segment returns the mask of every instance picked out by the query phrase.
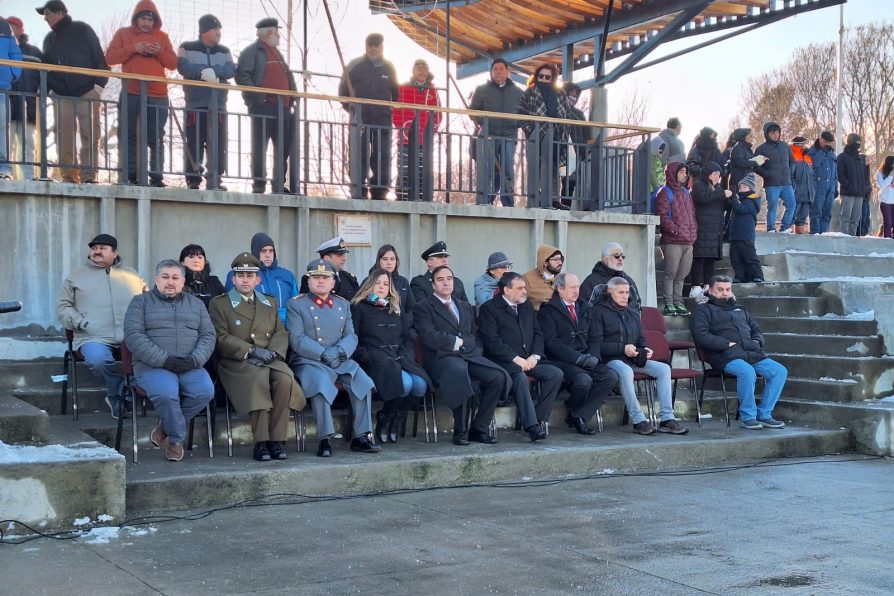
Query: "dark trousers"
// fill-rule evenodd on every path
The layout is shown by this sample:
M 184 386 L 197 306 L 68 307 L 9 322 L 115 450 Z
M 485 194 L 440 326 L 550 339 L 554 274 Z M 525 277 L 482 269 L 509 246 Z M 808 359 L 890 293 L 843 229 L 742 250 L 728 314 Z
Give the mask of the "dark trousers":
M 694 257 L 692 263 L 690 272 L 691 286 L 702 286 L 707 283 L 714 274 L 715 264 L 716 260 L 711 257 Z
M 164 129 L 168 116 L 168 98 L 161 98 L 147 97 L 146 132 L 146 140 L 140 139 L 139 147 L 148 146 L 149 151 L 148 168 L 148 175 L 151 182 L 160 182 L 163 176 L 164 156 Z M 132 183 L 136 183 L 138 178 L 137 167 L 137 153 L 140 124 L 140 95 L 125 94 L 127 112 L 126 131 L 127 138 L 126 142 L 127 156 L 124 179 Z
M 211 134 L 212 128 L 210 114 L 207 109 L 187 111 L 185 115 L 185 129 L 186 143 L 184 147 L 184 163 L 187 183 L 197 185 L 201 182 L 202 163 L 207 151 L 207 161 L 205 171 L 209 173 L 206 178 L 210 179 L 210 171 L 214 168 L 221 177 L 225 172 L 227 164 L 227 120 L 226 115 L 222 113 L 218 114 L 215 126 L 217 133 L 217 151 L 215 156 L 211 142 Z
M 409 200 L 413 201 L 424 200 L 432 200 L 430 195 L 432 182 L 431 176 L 432 168 L 431 163 L 424 164 L 423 145 L 419 144 L 401 143 L 399 147 L 399 184 L 396 189 L 397 200 Z M 414 177 L 418 195 L 413 196 L 410 193 Z
M 467 366 L 469 376 L 473 379 L 478 381 L 480 388 L 477 412 L 471 424 L 471 430 L 484 434 L 489 434 L 490 423 L 493 418 L 497 403 L 504 393 L 504 373 L 496 369 L 469 362 Z M 465 405 L 454 409 L 455 427 L 453 432 L 465 432 Z M 461 413 L 457 417 L 457 411 Z
M 730 243 L 730 258 L 734 271 L 735 277 L 734 281 L 739 283 L 750 282 L 756 279 L 763 280 L 763 275 L 761 262 L 757 255 L 755 247 L 754 241 L 750 240 L 732 240 Z
M 888 238 L 894 237 L 894 204 L 880 203 L 880 208 L 883 220 L 882 227 L 883 237 Z
M 589 420 L 602 405 L 612 390 L 618 383 L 618 377 L 616 373 L 600 362 L 594 370 L 586 370 L 573 364 L 563 363 L 556 364 L 563 371 L 565 379 L 570 383 L 570 395 L 566 403 L 569 415 Z
M 549 364 L 543 363 L 526 372 L 511 373 L 512 385 L 511 391 L 516 401 L 519 420 L 523 428 L 527 429 L 543 421 L 549 421 L 551 412 L 557 395 L 560 389 L 564 376 L 561 370 Z M 539 384 L 539 390 L 535 404 L 531 394 L 531 385 L 528 376 L 535 378 Z
M 287 162 L 289 166 L 290 191 L 296 191 L 297 172 L 292 163 L 291 151 L 293 128 L 293 115 L 291 109 L 283 109 L 283 114 L 281 119 L 278 106 L 267 104 L 253 107 L 250 112 L 251 120 L 251 150 L 252 186 L 253 192 L 265 192 L 267 180 L 266 157 L 268 143 L 272 143 L 274 148 L 274 155 L 281 153 L 282 162 L 278 164 L 274 163 L 274 172 L 272 180 L 273 187 L 285 184 L 285 174 Z M 282 130 L 282 146 L 280 147 L 279 134 L 280 126 Z
M 360 180 L 352 180 L 353 185 L 362 187 L 362 198 L 370 197 L 374 200 L 384 200 L 388 194 L 391 178 L 391 152 L 392 132 L 390 128 L 384 127 L 373 127 L 362 124 L 360 134 L 360 146 L 356 147 L 352 144 L 350 148 L 351 159 L 359 158 L 360 166 Z
M 796 208 L 794 218 L 794 224 L 800 226 L 806 225 L 810 216 L 812 204 L 807 202 L 798 202 Z

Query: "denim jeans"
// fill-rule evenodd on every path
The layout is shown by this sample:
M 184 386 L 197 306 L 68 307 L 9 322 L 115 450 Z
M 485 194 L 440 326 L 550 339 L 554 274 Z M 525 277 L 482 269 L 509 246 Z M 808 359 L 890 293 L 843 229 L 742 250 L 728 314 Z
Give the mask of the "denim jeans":
M 163 369 L 152 369 L 136 375 L 136 381 L 146 392 L 153 404 L 161 421 L 163 430 L 167 435 L 171 444 L 181 444 L 187 439 L 187 428 L 189 421 L 204 408 L 214 397 L 214 386 L 207 371 L 201 367 L 179 374 Z
M 477 140 L 478 146 L 477 160 L 479 181 L 479 193 L 477 204 L 490 205 L 492 200 L 492 195 L 499 194 L 502 206 L 514 206 L 514 163 L 517 143 L 517 139 L 495 137 L 489 138 L 479 137 Z M 491 168 L 486 167 L 491 164 Z
M 767 231 L 776 230 L 776 218 L 778 203 L 781 196 L 785 210 L 782 220 L 780 230 L 783 231 L 789 228 L 792 224 L 796 202 L 793 188 L 790 184 L 785 186 L 768 186 L 765 188 L 768 206 L 767 211 Z
M 416 397 L 420 397 L 426 394 L 428 387 L 425 379 L 417 375 L 409 373 L 405 371 L 401 371 L 401 378 L 403 386 L 403 393 L 401 397 L 411 396 Z
M 620 360 L 613 360 L 606 363 L 619 377 L 619 387 L 631 420 L 633 424 L 638 424 L 646 419 L 637 398 L 634 380 L 634 372 L 642 372 L 656 379 L 659 403 L 660 421 L 670 420 L 674 418 L 672 399 L 671 370 L 667 364 L 651 360 L 647 361 L 644 367 L 633 367 Z
M 836 189 L 834 185 L 828 185 L 824 187 L 817 186 L 815 199 L 811 205 L 810 222 L 810 230 L 811 234 L 815 234 L 824 233 L 829 231 Z
M 124 379 L 113 356 L 111 347 L 101 342 L 89 342 L 82 345 L 79 350 L 91 372 L 105 383 L 107 388 L 107 394 L 111 400 L 120 400 L 123 393 Z
M 774 407 L 778 401 L 787 378 L 787 369 L 781 364 L 769 358 L 765 358 L 752 365 L 741 359 L 734 359 L 725 366 L 724 371 L 737 377 L 737 391 L 739 399 L 739 414 L 742 421 L 771 418 Z M 757 374 L 762 375 L 766 381 L 760 407 L 756 407 L 755 390 Z

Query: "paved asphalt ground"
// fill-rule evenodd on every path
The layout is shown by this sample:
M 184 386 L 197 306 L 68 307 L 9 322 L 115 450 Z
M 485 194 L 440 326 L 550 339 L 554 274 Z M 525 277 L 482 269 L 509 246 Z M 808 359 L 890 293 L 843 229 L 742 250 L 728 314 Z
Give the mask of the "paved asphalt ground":
M 67 542 L 40 539 L 17 545 L 0 544 L 0 593 L 13 595 L 184 594 L 546 594 L 834 594 L 865 595 L 894 593 L 894 461 L 856 456 L 775 461 L 768 464 L 707 474 L 604 477 L 529 487 L 438 489 L 400 495 L 222 510 L 193 521 L 182 520 L 125 528 L 105 544 L 94 535 Z

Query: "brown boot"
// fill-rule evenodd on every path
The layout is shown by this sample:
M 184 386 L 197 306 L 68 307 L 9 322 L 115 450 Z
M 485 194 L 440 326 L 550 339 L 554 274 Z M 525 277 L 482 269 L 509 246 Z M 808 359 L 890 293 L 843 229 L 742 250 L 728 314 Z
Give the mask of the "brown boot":
M 162 426 L 161 420 L 159 421 L 155 427 L 154 427 L 149 436 L 149 440 L 152 445 L 157 448 L 161 448 L 166 442 L 168 438 Z
M 796 235 L 797 234 L 807 234 L 809 231 L 808 226 L 807 224 L 804 224 L 800 225 L 796 225 L 794 226 Z
M 181 461 L 184 456 L 184 448 L 182 443 L 171 444 L 169 443 L 165 449 L 165 454 L 168 461 L 177 462 Z

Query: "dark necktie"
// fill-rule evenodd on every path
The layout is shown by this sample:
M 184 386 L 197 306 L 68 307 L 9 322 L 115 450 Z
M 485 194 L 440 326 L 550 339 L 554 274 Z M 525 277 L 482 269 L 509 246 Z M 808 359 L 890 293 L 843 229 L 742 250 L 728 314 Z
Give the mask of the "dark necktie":
M 452 300 L 444 303 L 448 310 L 456 321 L 459 322 L 459 317 L 458 310 L 452 301 Z
M 573 304 L 569 305 L 566 305 L 569 311 L 572 321 L 576 326 L 578 322 L 577 317 L 575 312 L 575 308 Z
M 518 305 L 512 304 L 510 305 L 513 313 L 516 318 L 518 317 L 518 313 L 517 306 Z

